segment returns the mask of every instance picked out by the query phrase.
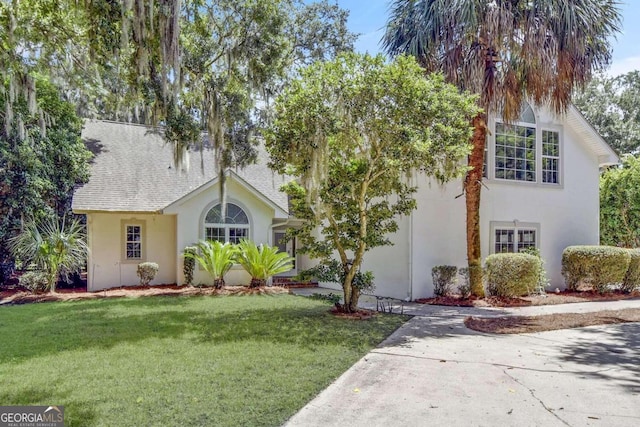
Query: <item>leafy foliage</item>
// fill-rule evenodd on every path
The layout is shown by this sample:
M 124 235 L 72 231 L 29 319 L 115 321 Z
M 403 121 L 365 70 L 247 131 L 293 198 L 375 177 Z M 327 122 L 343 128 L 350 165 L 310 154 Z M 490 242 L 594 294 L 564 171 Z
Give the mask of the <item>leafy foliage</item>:
M 293 215 L 306 220 L 305 226 L 295 232 L 303 246 L 301 250 L 327 264 L 336 250 L 344 273 L 342 283 L 346 311 L 356 310 L 358 293 L 354 291 L 353 282 L 360 269 L 366 251 L 371 248 L 390 244 L 387 234 L 397 231 L 396 216 L 409 214 L 416 206 L 413 194 L 416 190 L 407 177 L 416 171 L 431 176 L 442 182 L 458 176 L 465 171 L 460 162 L 468 152 L 469 120 L 477 111 L 473 98 L 444 83 L 441 76 L 425 77 L 415 60 L 408 57 L 401 57 L 387 64 L 382 56 L 345 54 L 330 62 L 318 62 L 305 69 L 276 102 L 276 117 L 266 136 L 266 145 L 271 157 L 271 166 L 280 173 L 287 173 L 298 179 L 283 188 L 290 198 Z M 322 236 L 313 233 L 318 226 Z
M 549 283 L 544 265 L 544 261 L 541 256 L 540 249 L 532 246 L 520 250 L 520 253 L 523 253 L 535 256 L 540 260 L 538 271 L 538 285 L 535 292 L 541 295 L 545 294 L 545 290 Z
M 565 283 L 568 289 L 575 291 L 580 283 L 590 283 L 594 290 L 603 293 L 610 291 L 612 285 L 619 284 L 623 282 L 626 273 L 631 259 L 629 252 L 623 248 L 612 247 L 608 246 L 569 246 L 563 251 L 562 260 L 562 274 L 565 279 Z
M 620 289 L 625 292 L 632 292 L 636 290 L 640 289 L 640 249 L 627 249 L 630 256 L 630 262 L 621 286 Z
M 80 270 L 85 264 L 88 251 L 83 226 L 76 220 L 66 224 L 65 220 L 58 221 L 57 217 L 50 217 L 39 223 L 32 221 L 28 222 L 21 234 L 9 240 L 9 246 L 15 258 L 27 265 L 34 264 L 37 268 L 46 272 L 48 289 L 54 292 L 60 274 L 66 274 Z
M 450 295 L 456 282 L 458 270 L 456 266 L 440 265 L 432 268 L 432 277 L 434 288 L 434 296 L 445 296 Z
M 632 156 L 625 156 L 622 163 L 622 167 L 609 169 L 600 176 L 600 240 L 602 244 L 607 245 L 629 247 L 640 247 L 640 158 Z
M 227 242 L 223 243 L 219 241 L 206 241 L 201 241 L 196 245 L 197 251 L 189 251 L 185 250 L 184 254 L 185 262 L 190 259 L 195 260 L 214 280 L 213 286 L 218 289 L 224 286 L 224 276 L 230 270 L 234 263 L 238 250 L 236 246 Z
M 292 262 L 294 259 L 284 252 L 279 252 L 278 247 L 261 244 L 257 245 L 252 241 L 244 239 L 237 245 L 239 250 L 236 256 L 236 261 L 252 276 L 250 287 L 254 287 L 265 286 L 267 281 L 271 276 L 291 270 L 294 267 Z
M 52 123 L 44 133 L 40 125 L 41 117 L 29 113 L 24 97 L 20 96 L 15 105 L 21 106 L 14 111 L 14 119 L 22 121 L 25 131 L 25 137 L 21 139 L 15 130 L 8 136 L 0 132 L 0 263 L 13 260 L 6 243 L 19 232 L 25 219 L 32 218 L 37 221 L 41 221 L 52 214 L 62 217 L 69 214 L 72 193 L 75 185 L 88 181 L 88 161 L 90 157 L 80 138 L 81 122 L 74 113 L 73 106 L 60 100 L 57 90 L 50 84 L 43 80 L 37 80 L 38 94 L 36 101 Z M 7 104 L 7 99 L 0 90 L 0 111 L 4 110 Z M 0 124 L 7 118 L 0 114 Z
M 198 248 L 194 246 L 189 246 L 184 248 L 184 254 L 191 254 L 188 256 L 184 256 L 183 265 L 183 273 L 185 280 L 186 285 L 193 285 L 193 277 L 195 266 L 195 259 L 193 255 L 197 254 Z
M 19 285 L 23 287 L 28 289 L 33 292 L 42 292 L 48 290 L 48 276 L 46 272 L 38 270 L 39 271 L 28 271 L 21 275 L 19 279 Z
M 152 262 L 145 262 L 138 264 L 136 272 L 140 280 L 140 286 L 146 286 L 150 284 L 150 283 L 155 277 L 159 269 L 159 264 Z
M 581 91 L 574 96 L 573 101 L 576 106 L 604 139 L 613 148 L 620 154 L 638 154 L 640 150 L 640 71 L 636 71 L 614 77 L 609 77 L 602 75 L 594 79 Z
M 537 290 L 539 283 L 539 275 L 541 260 L 539 257 L 524 253 L 500 253 L 490 255 L 485 259 L 486 266 L 487 290 L 490 295 L 511 297 L 522 296 L 530 294 Z

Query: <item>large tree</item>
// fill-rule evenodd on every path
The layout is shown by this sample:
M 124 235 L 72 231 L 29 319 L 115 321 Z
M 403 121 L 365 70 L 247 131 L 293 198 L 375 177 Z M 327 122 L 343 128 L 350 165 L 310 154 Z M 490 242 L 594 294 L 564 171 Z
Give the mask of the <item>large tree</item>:
M 383 39 L 384 48 L 392 56 L 404 53 L 415 55 L 426 71 L 442 71 L 449 82 L 479 95 L 478 104 L 484 111 L 473 118 L 472 151 L 468 159 L 469 171 L 465 177 L 467 252 L 472 293 L 477 296 L 483 296 L 479 213 L 488 115 L 497 115 L 508 121 L 515 120 L 520 114 L 522 102 L 527 99 L 538 105 L 548 105 L 554 112 L 563 113 L 569 105 L 574 88 L 584 86 L 591 78 L 594 70 L 600 70 L 607 66 L 611 59 L 609 39 L 619 30 L 620 14 L 617 0 L 466 0 L 452 1 L 430 0 L 395 0 L 391 6 L 391 13 Z
M 620 154 L 640 154 L 640 71 L 636 70 L 616 77 L 600 76 L 592 80 L 584 90 L 578 92 L 574 99 L 574 103 L 609 145 Z
M 640 158 L 629 155 L 624 157 L 622 167 L 609 169 L 602 174 L 600 180 L 600 244 L 632 248 L 640 247 Z
M 306 220 L 305 225 L 295 233 L 302 240 L 303 250 L 330 267 L 332 256 L 337 253 L 339 261 L 334 277 L 341 279 L 344 295 L 344 311 L 356 311 L 360 288 L 371 280 L 371 275 L 359 271 L 367 250 L 391 243 L 387 234 L 397 231 L 396 217 L 409 214 L 416 206 L 413 195 L 416 190 L 409 177 L 413 174 L 427 174 L 442 182 L 461 175 L 465 170 L 461 160 L 469 153 L 470 118 L 477 113 L 474 97 L 461 93 L 453 86 L 445 83 L 441 75 L 425 78 L 422 70 L 413 58 L 401 56 L 388 65 L 382 56 L 374 57 L 349 54 L 328 62 L 318 62 L 303 71 L 301 77 L 293 82 L 276 102 L 276 117 L 266 139 L 272 167 L 280 173 L 287 173 L 298 179 L 284 187 L 291 199 L 292 215 Z

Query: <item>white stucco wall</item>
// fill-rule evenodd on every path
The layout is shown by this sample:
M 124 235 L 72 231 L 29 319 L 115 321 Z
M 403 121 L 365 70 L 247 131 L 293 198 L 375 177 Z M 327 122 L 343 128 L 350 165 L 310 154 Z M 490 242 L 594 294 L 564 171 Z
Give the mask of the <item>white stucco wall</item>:
M 176 262 L 177 281 L 180 285 L 184 283 L 182 252 L 186 246 L 192 246 L 204 237 L 204 218 L 209 209 L 220 203 L 219 194 L 219 186 L 216 184 L 207 186 L 203 191 L 194 192 L 193 197 L 187 197 L 164 211 L 177 215 L 177 243 L 174 254 Z M 271 224 L 274 217 L 286 217 L 283 212 L 257 197 L 256 194 L 231 177 L 227 181 L 227 202 L 236 204 L 244 210 L 248 217 L 250 223 L 249 238 L 257 243 L 270 243 Z M 231 285 L 248 284 L 251 278 L 239 265 L 235 265 L 225 278 L 226 284 Z M 209 284 L 212 280 L 205 271 L 197 266 L 194 275 L 194 284 L 204 283 Z
M 124 213 L 87 213 L 87 220 L 89 244 L 91 249 L 88 261 L 88 291 L 96 291 L 113 287 L 139 285 L 139 279 L 136 273 L 137 265 L 142 261 L 156 262 L 159 266 L 159 271 L 151 284 L 171 284 L 176 282 L 176 262 L 175 258 L 176 226 L 174 216 L 164 215 Z M 144 259 L 140 261 L 128 261 L 124 259 L 123 252 L 125 244 L 125 232 L 122 225 L 128 223 L 143 224 L 143 253 Z
M 599 168 L 597 156 L 582 144 L 575 133 L 556 118 L 543 114 L 537 117 L 538 125 L 560 131 L 561 138 L 561 186 L 490 179 L 484 180 L 487 187 L 482 189 L 481 208 L 481 246 L 483 259 L 492 252 L 490 222 L 533 223 L 539 225 L 538 244 L 546 267 L 551 289 L 564 287 L 561 271 L 561 254 L 566 246 L 578 244 L 599 244 L 599 199 L 598 192 Z M 462 180 L 451 182 L 443 188 L 423 177 L 417 177 L 419 190 L 416 196 L 418 207 L 410 219 L 401 219 L 399 232 L 392 236 L 395 246 L 374 249 L 368 253 L 363 269 L 373 271 L 376 279 L 376 294 L 405 299 L 433 296 L 431 270 L 434 265 L 447 265 L 466 266 L 465 197 L 455 197 L 462 193 Z M 490 145 L 489 158 L 493 157 L 493 149 Z M 491 159 L 488 167 L 494 167 Z

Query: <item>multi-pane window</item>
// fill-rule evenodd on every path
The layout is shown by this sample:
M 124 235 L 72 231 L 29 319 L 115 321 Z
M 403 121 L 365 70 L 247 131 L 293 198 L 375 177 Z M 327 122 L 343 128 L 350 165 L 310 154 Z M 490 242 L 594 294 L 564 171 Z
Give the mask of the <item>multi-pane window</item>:
M 532 108 L 525 102 L 519 117 L 515 123 L 511 124 L 496 121 L 495 126 L 492 178 L 505 180 L 554 184 L 560 184 L 561 180 L 560 173 L 560 132 L 551 130 L 543 130 L 537 122 Z
M 536 247 L 536 229 L 496 228 L 494 231 L 494 253 L 519 252 L 530 247 Z
M 554 131 L 542 130 L 542 182 L 547 183 L 552 183 L 556 184 L 559 183 L 559 166 L 560 154 L 559 133 Z
M 215 206 L 208 211 L 204 222 L 205 238 L 208 240 L 216 240 L 222 242 L 238 243 L 243 239 L 249 238 L 249 219 L 245 212 L 238 206 L 232 203 L 227 203 L 226 215 L 223 222 L 221 214 L 221 204 Z
M 534 127 L 496 123 L 495 142 L 495 178 L 512 180 L 536 182 L 536 128 Z
M 134 260 L 142 258 L 142 229 L 141 225 L 126 225 L 125 232 L 126 241 L 125 244 L 125 249 L 126 259 Z

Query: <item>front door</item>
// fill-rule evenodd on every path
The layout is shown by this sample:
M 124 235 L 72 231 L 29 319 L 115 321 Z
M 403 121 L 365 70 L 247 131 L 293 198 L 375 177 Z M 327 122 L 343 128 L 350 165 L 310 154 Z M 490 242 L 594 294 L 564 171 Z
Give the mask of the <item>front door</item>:
M 285 237 L 286 233 L 283 231 L 274 231 L 274 246 L 278 247 L 279 251 L 288 253 L 292 257 L 294 258 L 293 263 L 293 269 L 288 272 L 281 274 L 287 276 L 292 276 L 297 274 L 296 252 L 295 243 L 295 238 L 286 241 Z

